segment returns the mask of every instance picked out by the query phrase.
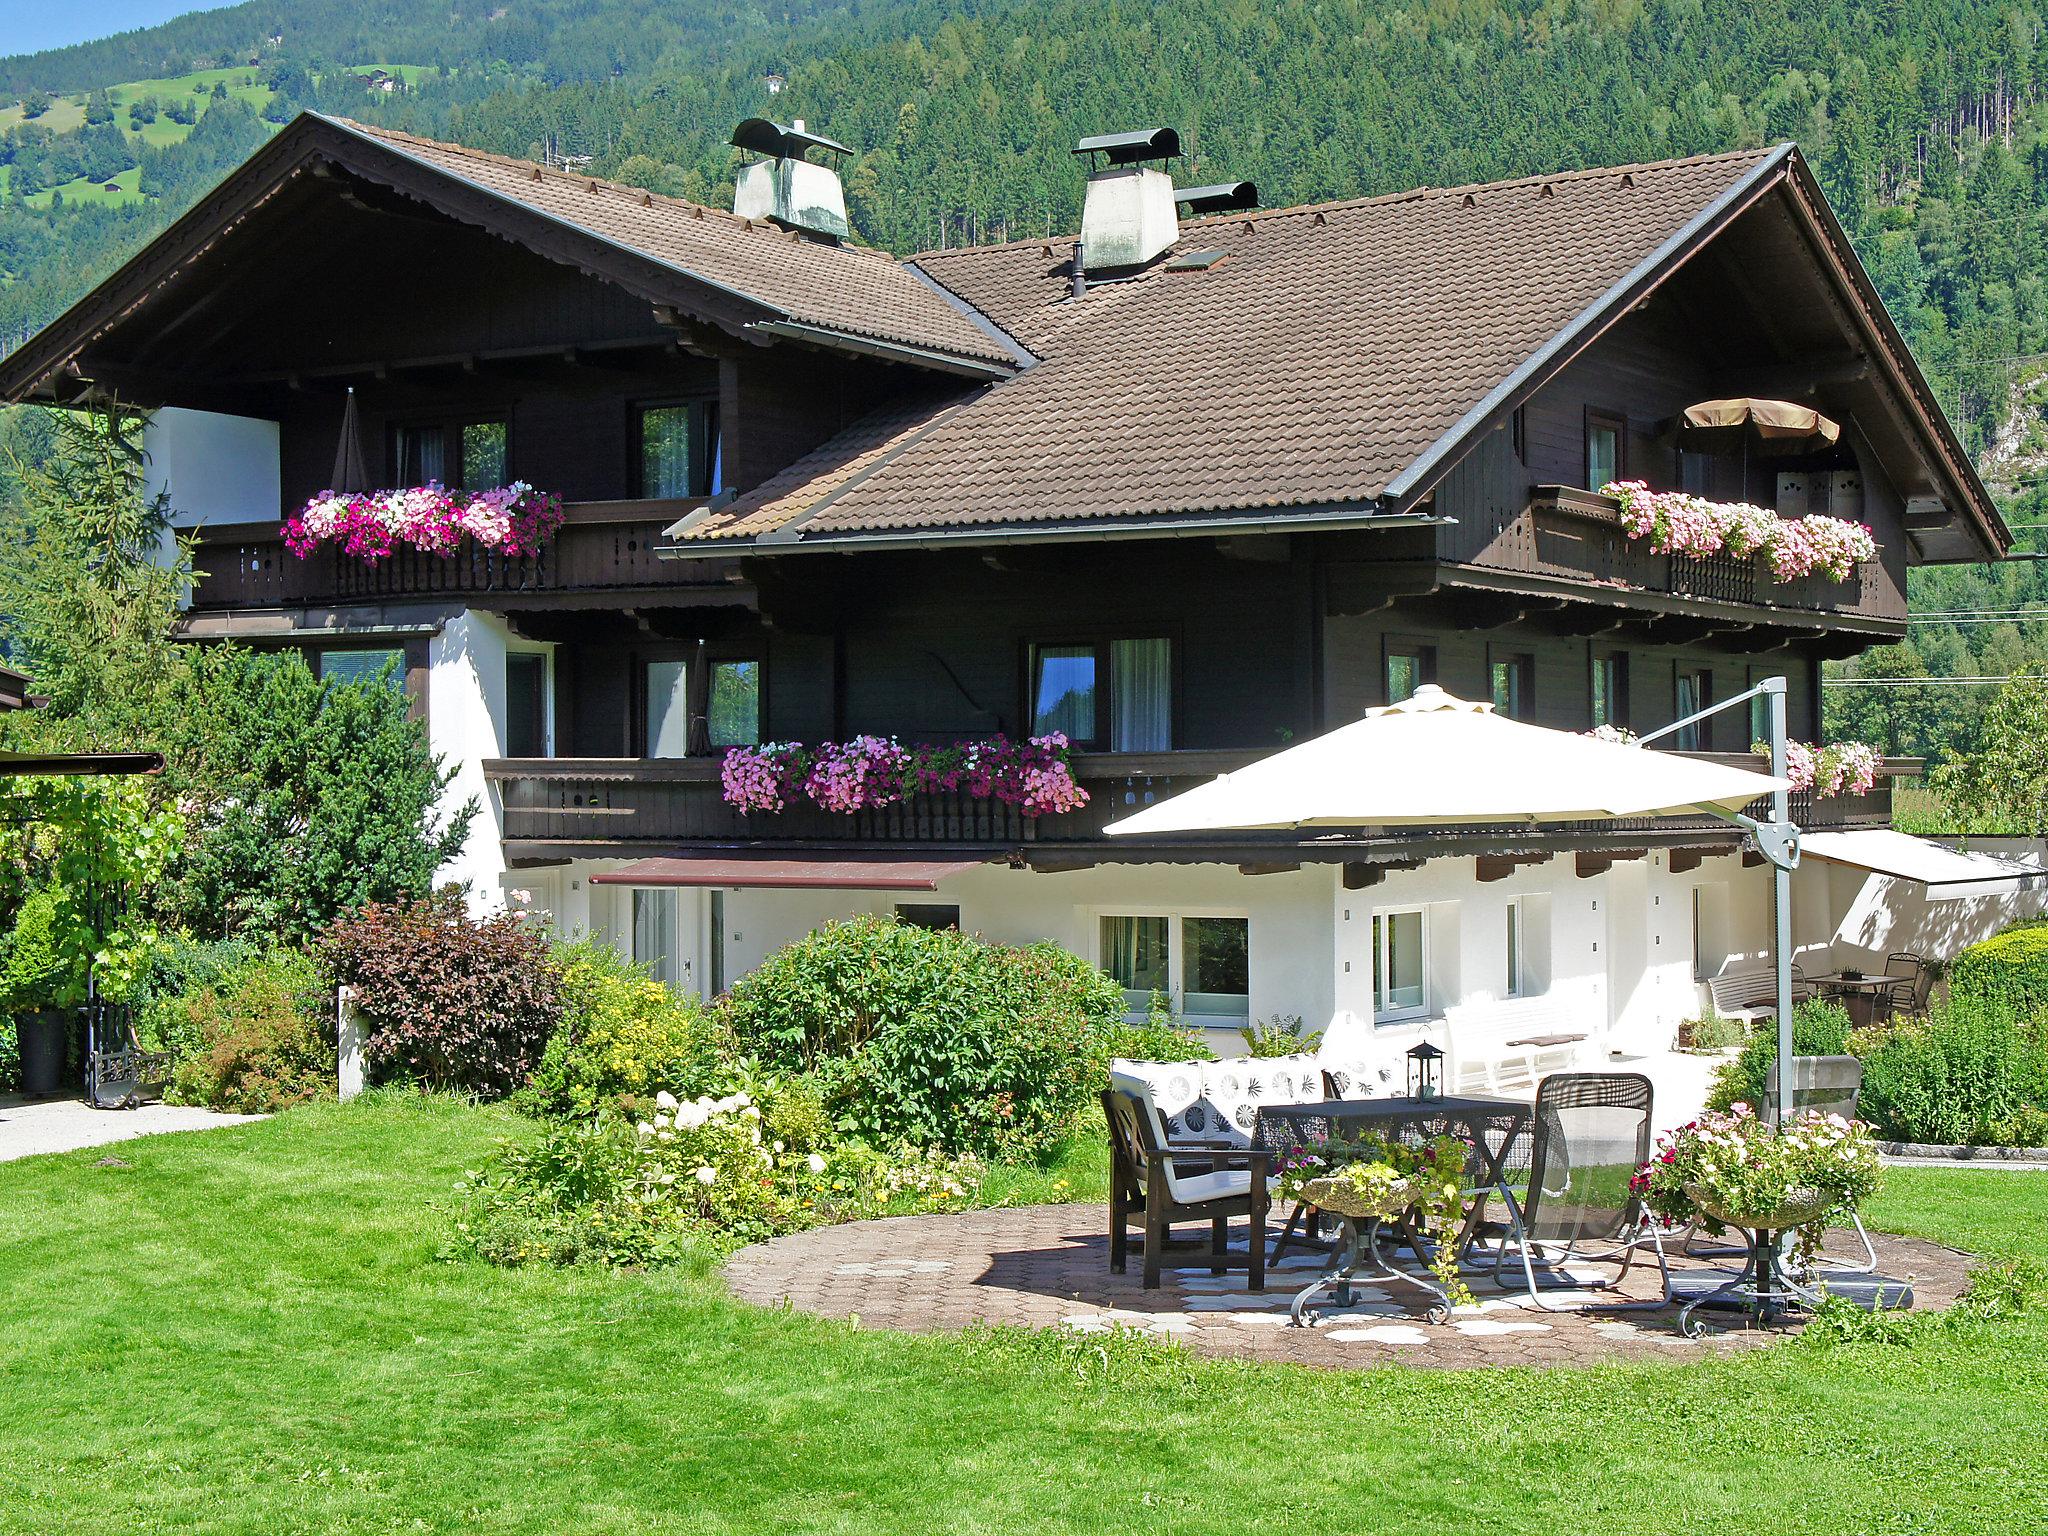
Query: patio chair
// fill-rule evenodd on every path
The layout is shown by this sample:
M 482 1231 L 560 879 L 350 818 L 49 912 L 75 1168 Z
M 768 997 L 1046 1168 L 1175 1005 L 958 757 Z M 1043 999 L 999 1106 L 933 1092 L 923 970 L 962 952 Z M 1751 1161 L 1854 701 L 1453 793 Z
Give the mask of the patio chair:
M 1511 1258 L 1518 1263 L 1530 1302 L 1547 1311 L 1647 1309 L 1667 1305 L 1674 1292 L 1660 1233 L 1628 1185 L 1650 1153 L 1653 1093 L 1651 1081 L 1642 1074 L 1561 1073 L 1545 1078 L 1538 1089 L 1529 1143 L 1527 1177 L 1519 1195 L 1506 1178 L 1496 1189 L 1507 1207 L 1508 1229 L 1501 1235 L 1491 1268 L 1495 1284 L 1510 1285 L 1503 1275 Z M 1597 1301 L 1560 1305 L 1545 1293 L 1609 1289 L 1621 1283 L 1646 1245 L 1653 1254 L 1664 1283 L 1655 1300 Z M 1539 1278 L 1538 1268 L 1557 1271 L 1567 1264 L 1612 1264 L 1619 1267 L 1611 1278 Z
M 1876 998 L 1878 1015 L 1887 1021 L 1902 1012 L 1911 1015 L 1924 1013 L 1933 982 L 1933 970 L 1923 958 L 1909 952 L 1895 952 L 1887 956 L 1885 975 L 1896 978 Z
M 1838 1114 L 1847 1119 L 1856 1119 L 1864 1063 L 1855 1056 L 1793 1056 L 1792 1061 L 1792 1111 L 1795 1116 L 1802 1113 Z M 1832 1263 L 1829 1267 L 1843 1273 L 1874 1273 L 1878 1262 L 1873 1243 L 1859 1215 L 1851 1213 L 1852 1227 L 1864 1250 L 1862 1263 Z M 1764 1089 L 1764 1111 L 1768 1116 L 1776 1107 L 1775 1073 Z
M 1274 1154 L 1269 1148 L 1220 1141 L 1167 1143 L 1165 1127 L 1146 1083 L 1113 1074 L 1111 1087 L 1101 1096 L 1112 1142 L 1110 1266 L 1114 1273 L 1126 1273 L 1129 1225 L 1143 1225 L 1143 1287 L 1159 1288 L 1164 1255 L 1171 1249 L 1199 1252 L 1205 1245 L 1197 1241 L 1171 1239 L 1169 1230 L 1176 1224 L 1199 1220 L 1209 1221 L 1208 1266 L 1218 1275 L 1231 1267 L 1248 1268 L 1250 1290 L 1264 1290 L 1269 1184 Z M 1241 1258 L 1228 1252 L 1228 1222 L 1237 1215 L 1249 1218 L 1249 1251 Z

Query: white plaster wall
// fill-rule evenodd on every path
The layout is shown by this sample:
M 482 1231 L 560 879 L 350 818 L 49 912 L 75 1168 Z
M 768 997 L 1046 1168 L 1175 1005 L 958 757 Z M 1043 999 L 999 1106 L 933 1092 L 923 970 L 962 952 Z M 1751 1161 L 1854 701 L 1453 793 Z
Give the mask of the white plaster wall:
M 2009 893 L 1930 900 L 1925 887 L 1836 864 L 1809 859 L 1795 873 L 1795 907 L 1802 919 L 1799 937 L 1817 953 L 1823 945 L 1832 960 L 1822 969 L 1856 969 L 1881 973 L 1887 954 L 1907 950 L 1940 962 L 2016 923 L 2048 914 L 2048 888 L 2037 886 Z
M 430 747 L 456 771 L 441 800 L 444 813 L 473 797 L 479 806 L 460 854 L 438 872 L 437 883 L 466 883 L 473 912 L 502 910 L 507 902 L 502 814 L 481 769 L 484 758 L 502 756 L 501 723 L 505 709 L 505 655 L 514 642 L 502 618 L 468 609 L 448 621 L 430 641 L 428 715 Z
M 166 406 L 153 413 L 144 433 L 146 495 L 168 490 L 178 527 L 280 519 L 279 425 L 274 421 Z

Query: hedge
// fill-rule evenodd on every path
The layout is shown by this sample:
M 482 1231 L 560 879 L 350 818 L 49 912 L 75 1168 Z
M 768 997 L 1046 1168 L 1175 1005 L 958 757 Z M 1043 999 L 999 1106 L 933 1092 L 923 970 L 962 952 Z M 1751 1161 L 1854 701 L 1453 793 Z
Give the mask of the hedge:
M 2038 921 L 2017 926 L 1959 952 L 1948 968 L 1949 997 L 1959 1002 L 2006 1008 L 2019 1020 L 2032 1020 L 2048 1014 L 2048 922 Z

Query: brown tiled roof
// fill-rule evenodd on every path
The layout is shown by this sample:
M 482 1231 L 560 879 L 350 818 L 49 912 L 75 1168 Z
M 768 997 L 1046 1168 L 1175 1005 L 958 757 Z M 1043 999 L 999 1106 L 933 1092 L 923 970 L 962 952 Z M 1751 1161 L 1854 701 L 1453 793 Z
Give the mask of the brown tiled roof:
M 702 280 L 744 295 L 807 325 L 988 362 L 1013 363 L 1014 355 L 896 257 L 874 249 L 825 243 L 764 222 L 755 224 L 731 213 L 528 162 L 338 118 L 330 121 L 442 171 Z
M 799 467 L 683 533 L 685 541 L 758 533 L 802 519 L 799 539 L 898 531 L 951 530 L 1371 503 L 1493 393 L 1697 219 L 1739 191 L 1781 151 L 1743 152 L 1220 218 L 1184 226 L 1177 253 L 1222 252 L 1201 270 L 1160 262 L 1129 282 L 1095 285 L 1079 304 L 1067 297 L 1071 239 L 923 254 L 915 262 L 1039 355 L 1037 364 L 915 430 L 877 415 L 813 455 L 814 477 Z M 840 475 L 827 452 L 869 455 L 867 473 Z

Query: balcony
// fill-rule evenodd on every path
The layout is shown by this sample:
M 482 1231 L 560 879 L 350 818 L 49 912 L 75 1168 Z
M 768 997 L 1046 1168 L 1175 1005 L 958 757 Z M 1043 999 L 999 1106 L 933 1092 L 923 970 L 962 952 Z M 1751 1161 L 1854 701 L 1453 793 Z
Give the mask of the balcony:
M 702 585 L 704 566 L 660 560 L 655 553 L 669 524 L 705 504 L 702 499 L 568 503 L 564 505 L 565 524 L 537 555 L 512 558 L 469 544 L 448 557 L 400 547 L 385 559 L 371 564 L 326 547 L 302 561 L 285 548 L 276 524 L 244 524 L 200 530 L 196 564 L 204 574 L 193 591 L 194 610 L 265 608 L 442 597 L 525 597 L 581 591 L 615 591 Z
M 1617 499 L 1571 486 L 1535 486 L 1526 509 L 1475 562 L 1553 577 L 1653 593 L 1710 604 L 1787 609 L 1806 613 L 1903 621 L 1907 612 L 1903 592 L 1881 560 L 1860 563 L 1844 582 L 1817 575 L 1783 583 L 1775 579 L 1762 559 L 1723 555 L 1703 560 L 1658 554 L 1623 531 Z
M 503 808 L 503 839 L 514 858 L 617 857 L 679 847 L 770 850 L 819 847 L 1026 852 L 1035 864 L 1055 864 L 1062 855 L 1084 862 L 1107 845 L 1107 822 L 1268 754 L 1261 750 L 1076 755 L 1074 771 L 1091 796 L 1088 806 L 1067 815 L 1027 819 L 1013 807 L 962 795 L 923 797 L 912 803 L 844 816 L 801 803 L 777 813 L 743 814 L 722 799 L 719 759 L 493 759 L 483 765 Z M 1574 840 L 1616 847 L 1629 838 L 1660 842 L 1733 838 L 1728 824 L 1706 817 L 1647 819 L 1549 828 L 1538 834 L 1475 827 L 1358 834 L 1252 833 L 1174 839 L 1173 853 L 1184 860 L 1207 848 L 1225 862 L 1259 862 L 1260 855 L 1335 858 L 1401 849 L 1422 856 L 1480 851 L 1482 845 L 1571 846 Z M 1891 810 L 1890 770 L 1866 796 L 1794 797 L 1792 816 L 1802 827 L 1836 829 L 1889 825 Z M 1127 855 L 1143 855 L 1153 843 L 1115 841 Z M 1748 755 L 1714 754 L 1716 760 L 1754 768 Z

